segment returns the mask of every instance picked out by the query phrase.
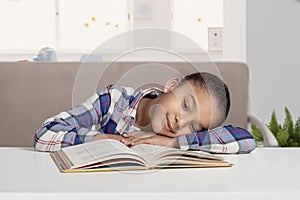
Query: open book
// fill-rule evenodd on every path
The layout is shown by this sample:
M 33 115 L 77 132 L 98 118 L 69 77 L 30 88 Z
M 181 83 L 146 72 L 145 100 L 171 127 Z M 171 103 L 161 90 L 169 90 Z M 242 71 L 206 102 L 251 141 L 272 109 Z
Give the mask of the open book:
M 186 151 L 174 148 L 143 144 L 137 145 L 130 148 L 117 140 L 105 139 L 64 148 L 50 154 L 56 164 L 61 172 L 83 172 L 106 171 L 131 170 L 142 170 L 160 168 L 192 168 L 215 167 L 229 167 L 233 165 L 225 161 L 222 157 L 199 151 Z

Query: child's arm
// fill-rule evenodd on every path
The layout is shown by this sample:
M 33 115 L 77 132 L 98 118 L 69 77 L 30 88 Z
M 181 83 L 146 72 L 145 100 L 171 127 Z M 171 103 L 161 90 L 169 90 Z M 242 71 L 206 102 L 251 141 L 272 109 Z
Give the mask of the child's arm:
M 229 154 L 244 153 L 248 153 L 252 151 L 256 148 L 256 144 L 254 139 L 252 135 L 247 131 L 241 128 L 229 125 L 216 128 L 211 130 L 180 136 L 176 138 L 169 138 L 169 137 L 156 134 L 145 138 L 135 137 L 134 135 L 128 134 L 124 135 L 125 138 L 120 141 L 129 146 L 145 143 L 143 144 L 152 144 L 162 146 L 168 146 L 178 148 L 185 150 L 200 150 L 212 153 L 224 153 Z
M 109 89 L 107 88 L 106 90 L 96 93 L 85 101 L 85 102 L 74 108 L 70 110 L 62 112 L 54 117 L 50 118 L 45 121 L 40 129 L 35 133 L 34 140 L 34 146 L 36 150 L 43 151 L 56 151 L 60 149 L 60 148 L 92 141 L 94 135 L 100 133 L 92 129 L 93 125 L 99 123 L 108 111 L 110 104 L 110 100 Z
M 206 151 L 212 153 L 224 153 L 228 154 L 228 153 L 232 154 L 241 153 L 248 153 L 256 148 L 256 144 L 254 139 L 252 135 L 247 131 L 241 128 L 229 125 L 227 126 L 223 126 L 210 130 L 208 130 L 192 134 L 181 136 L 178 137 L 178 141 L 181 149 L 188 150 L 201 150 Z

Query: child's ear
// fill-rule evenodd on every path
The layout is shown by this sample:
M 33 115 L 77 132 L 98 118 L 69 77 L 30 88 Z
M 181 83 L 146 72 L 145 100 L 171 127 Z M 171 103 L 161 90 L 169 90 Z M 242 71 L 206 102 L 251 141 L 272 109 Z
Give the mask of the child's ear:
M 174 77 L 170 79 L 169 79 L 165 85 L 164 88 L 164 93 L 168 92 L 173 89 L 180 83 L 181 79 L 180 77 Z

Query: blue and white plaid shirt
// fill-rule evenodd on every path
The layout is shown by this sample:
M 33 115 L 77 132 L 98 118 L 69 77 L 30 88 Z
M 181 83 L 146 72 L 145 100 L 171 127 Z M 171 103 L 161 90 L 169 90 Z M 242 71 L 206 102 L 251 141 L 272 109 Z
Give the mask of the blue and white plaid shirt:
M 81 104 L 72 109 L 62 112 L 57 115 L 46 120 L 41 127 L 36 133 L 34 137 L 34 148 L 40 151 L 56 151 L 61 148 L 74 145 L 92 141 L 94 135 L 101 133 L 121 135 L 127 133 L 140 130 L 134 126 L 137 106 L 141 99 L 146 95 L 153 92 L 158 92 L 157 88 L 151 88 L 144 90 L 134 90 L 133 88 L 110 85 L 104 90 L 96 93 Z M 178 137 L 179 144 L 181 149 L 190 150 L 201 150 L 214 153 L 247 153 L 255 149 L 255 142 L 251 134 L 245 130 L 237 127 L 229 126 L 216 128 L 212 130 L 200 132 Z

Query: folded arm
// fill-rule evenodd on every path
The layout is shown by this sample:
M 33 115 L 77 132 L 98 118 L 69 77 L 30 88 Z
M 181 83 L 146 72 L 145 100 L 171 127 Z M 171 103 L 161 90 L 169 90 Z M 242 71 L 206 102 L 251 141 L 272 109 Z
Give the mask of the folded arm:
M 162 146 L 166 146 L 178 148 L 185 150 L 200 150 L 212 153 L 223 153 L 229 154 L 246 153 L 250 152 L 256 148 L 256 144 L 254 139 L 252 135 L 247 131 L 241 128 L 229 125 L 220 127 L 210 130 L 187 135 L 185 135 L 173 138 L 153 133 L 143 132 L 144 131 L 133 133 L 125 134 L 123 139 L 120 141 L 129 146 L 132 146 L 140 144 L 150 144 Z
M 200 132 L 193 134 L 178 137 L 178 140 L 180 148 L 186 150 L 200 150 L 212 153 L 226 153 L 230 154 L 243 153 L 248 153 L 252 151 L 256 148 L 256 144 L 254 139 L 252 135 L 247 131 L 241 128 L 229 125 L 227 126 L 219 127 L 211 130 Z
M 62 112 L 59 114 L 46 120 L 43 124 L 41 128 L 35 133 L 34 140 L 33 144 L 36 150 L 43 151 L 56 151 L 64 147 L 70 146 L 87 142 L 92 141 L 94 136 L 100 132 L 95 131 L 93 127 L 95 125 L 101 121 L 103 116 L 107 113 L 109 106 L 110 101 L 108 91 L 100 93 L 96 93 L 85 101 L 85 102 L 70 110 Z

